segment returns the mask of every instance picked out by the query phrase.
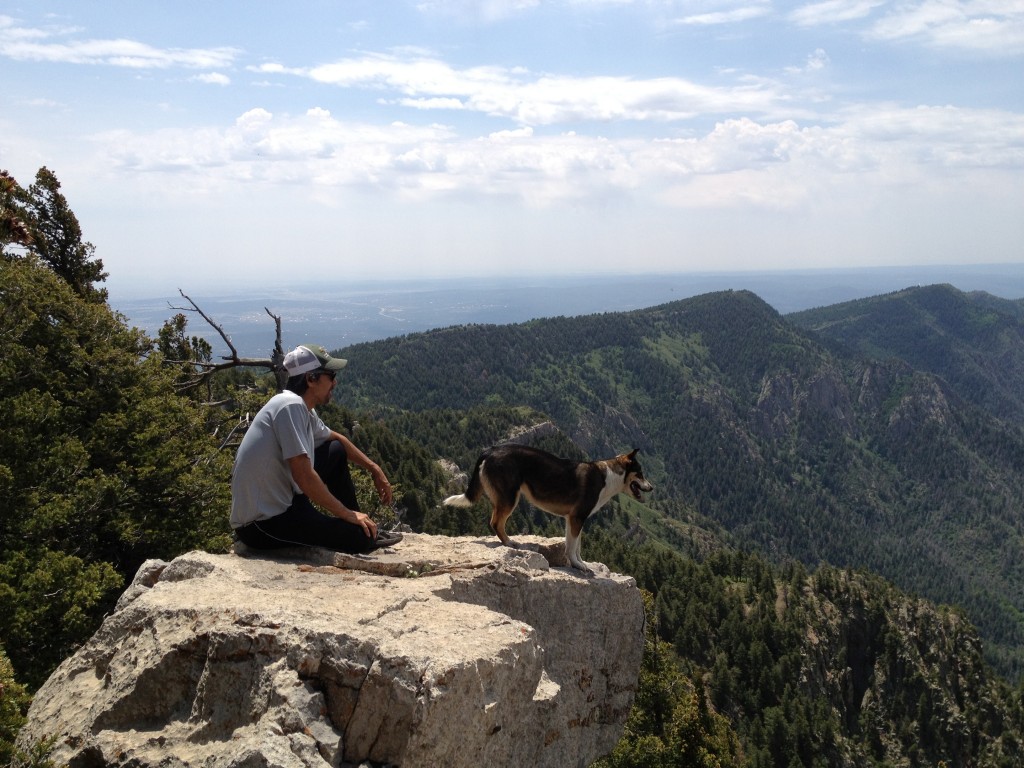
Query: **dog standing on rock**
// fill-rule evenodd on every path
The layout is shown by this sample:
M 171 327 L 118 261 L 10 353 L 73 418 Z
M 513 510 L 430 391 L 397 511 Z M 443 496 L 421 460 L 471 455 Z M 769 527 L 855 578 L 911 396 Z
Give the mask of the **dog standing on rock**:
M 465 493 L 448 497 L 443 503 L 450 506 L 469 507 L 485 494 L 493 506 L 489 525 L 504 545 L 518 548 L 505 532 L 505 525 L 522 495 L 535 506 L 549 513 L 566 518 L 565 550 L 567 558 L 573 567 L 585 573 L 591 572 L 580 557 L 580 537 L 585 520 L 619 493 L 628 491 L 638 500 L 642 500 L 642 493 L 653 491 L 653 487 L 646 479 L 636 457 L 638 450 L 606 460 L 578 462 L 562 458 L 538 449 L 518 444 L 504 444 L 487 449 L 478 458 Z

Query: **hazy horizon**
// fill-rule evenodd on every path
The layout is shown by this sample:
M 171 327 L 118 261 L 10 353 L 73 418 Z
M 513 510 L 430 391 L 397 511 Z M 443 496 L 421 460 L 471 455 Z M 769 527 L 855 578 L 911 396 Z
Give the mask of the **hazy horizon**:
M 266 355 L 274 340 L 274 324 L 266 310 L 281 317 L 283 342 L 287 348 L 308 341 L 334 350 L 357 343 L 443 327 L 475 323 L 504 324 L 541 318 L 636 310 L 719 290 L 751 290 L 782 314 L 887 293 L 918 285 L 949 283 L 966 292 L 981 290 L 1006 299 L 1024 299 L 1024 264 L 965 265 L 849 268 L 638 274 L 523 275 L 503 277 L 454 277 L 446 279 L 353 280 L 349 281 L 314 280 L 273 286 L 231 288 L 181 285 L 182 290 L 230 335 L 241 356 Z M 151 336 L 187 302 L 174 291 L 162 296 L 127 296 L 112 291 L 110 305 Z M 220 356 L 228 349 L 200 316 L 189 312 L 189 334 L 206 337 Z

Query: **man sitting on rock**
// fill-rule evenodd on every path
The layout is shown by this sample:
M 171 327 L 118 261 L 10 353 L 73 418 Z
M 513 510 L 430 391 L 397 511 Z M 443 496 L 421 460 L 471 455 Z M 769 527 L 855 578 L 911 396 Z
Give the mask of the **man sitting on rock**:
M 360 511 L 348 465 L 351 461 L 369 472 L 383 504 L 391 503 L 392 491 L 385 473 L 347 438 L 326 426 L 313 409 L 330 401 L 338 372 L 348 361 L 330 356 L 320 345 L 302 345 L 286 354 L 283 364 L 289 376 L 285 391 L 273 396 L 257 414 L 238 448 L 232 475 L 232 507 L 230 521 L 237 539 L 255 549 L 272 549 L 301 545 L 319 547 L 352 554 L 364 553 L 399 542 L 401 534 L 379 532 L 375 521 Z M 323 515 L 314 504 L 328 513 Z

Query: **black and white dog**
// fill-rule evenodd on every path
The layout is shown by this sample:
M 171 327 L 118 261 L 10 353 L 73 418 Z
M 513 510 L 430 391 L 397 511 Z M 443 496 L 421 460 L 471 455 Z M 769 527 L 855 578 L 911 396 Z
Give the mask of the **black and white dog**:
M 505 546 L 518 547 L 505 533 L 505 524 L 522 495 L 535 506 L 549 513 L 566 518 L 566 555 L 573 567 L 584 572 L 591 572 L 580 557 L 580 536 L 585 520 L 619 493 L 629 491 L 637 500 L 654 488 L 645 478 L 636 456 L 637 450 L 606 460 L 578 462 L 558 457 L 542 450 L 517 444 L 504 444 L 487 449 L 478 458 L 465 493 L 448 497 L 443 503 L 450 506 L 469 507 L 485 494 L 492 504 L 490 527 Z

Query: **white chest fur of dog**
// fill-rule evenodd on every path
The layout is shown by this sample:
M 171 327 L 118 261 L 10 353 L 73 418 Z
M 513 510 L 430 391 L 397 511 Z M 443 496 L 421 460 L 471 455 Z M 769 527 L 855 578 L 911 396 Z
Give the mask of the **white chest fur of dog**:
M 562 458 L 532 447 L 514 444 L 504 444 L 487 449 L 478 458 L 465 493 L 448 497 L 443 503 L 450 506 L 468 507 L 485 495 L 492 504 L 490 527 L 505 546 L 517 547 L 505 532 L 505 525 L 522 495 L 535 506 L 549 513 L 566 518 L 565 553 L 571 565 L 582 572 L 591 572 L 580 557 L 580 537 L 585 520 L 619 493 L 629 491 L 637 500 L 642 500 L 642 493 L 653 491 L 653 487 L 645 478 L 636 456 L 637 450 L 606 460 L 578 462 Z

